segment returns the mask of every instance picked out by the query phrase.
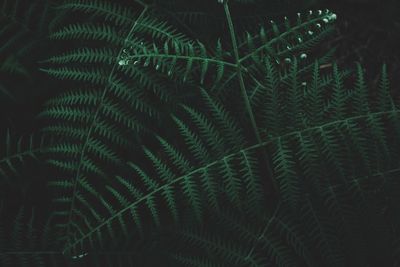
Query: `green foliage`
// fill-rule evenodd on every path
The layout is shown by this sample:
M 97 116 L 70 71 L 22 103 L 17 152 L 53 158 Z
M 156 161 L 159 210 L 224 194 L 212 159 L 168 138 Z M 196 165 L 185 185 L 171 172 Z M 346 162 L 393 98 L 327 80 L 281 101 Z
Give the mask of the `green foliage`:
M 228 208 L 214 212 L 206 229 L 202 228 L 192 228 L 181 231 L 181 244 L 173 257 L 180 266 L 338 266 L 391 265 L 397 256 L 396 248 L 390 245 L 396 243 L 398 236 L 393 230 L 387 227 L 387 216 L 399 217 L 398 211 L 394 209 L 382 211 L 387 205 L 378 200 L 385 196 L 392 200 L 397 197 L 391 194 L 398 190 L 399 167 L 364 177 L 348 177 L 347 181 L 324 185 L 323 194 L 319 195 L 314 192 L 304 197 L 301 201 L 301 207 L 295 211 L 286 203 L 281 201 L 270 211 L 254 215 L 236 209 Z
M 200 42 L 177 42 L 174 38 L 169 38 L 162 44 L 153 43 L 152 47 L 132 45 L 122 56 L 120 64 L 125 65 L 131 64 L 136 65 L 152 66 L 158 71 L 180 78 L 185 82 L 189 75 L 196 75 L 202 85 L 208 73 L 213 87 L 219 87 L 223 91 L 226 84 L 219 82 L 226 79 L 231 80 L 239 63 L 250 75 L 257 71 L 250 65 L 262 65 L 266 58 L 270 57 L 278 63 L 290 60 L 292 56 L 301 58 L 307 52 L 323 39 L 333 29 L 329 22 L 335 19 L 335 15 L 329 11 L 320 11 L 311 12 L 306 15 L 299 14 L 295 21 L 290 21 L 287 17 L 282 25 L 278 25 L 271 20 L 270 31 L 262 26 L 257 33 L 246 33 L 244 37 L 238 39 L 237 48 L 243 55 L 236 59 L 233 44 L 226 43 L 226 49 L 219 39 L 215 47 L 208 48 Z M 185 74 L 183 74 L 178 67 L 180 62 Z M 326 62 L 327 58 L 321 58 L 321 62 Z M 214 51 L 212 54 L 207 51 Z
M 116 177 L 120 185 L 108 188 L 111 194 L 110 200 L 100 200 L 109 213 L 105 220 L 92 219 L 97 226 L 75 241 L 70 247 L 92 245 L 103 247 L 104 238 L 115 238 L 118 232 L 128 233 L 128 221 L 133 220 L 139 232 L 143 231 L 144 217 L 149 217 L 159 227 L 171 217 L 176 224 L 180 222 L 181 213 L 188 208 L 195 218 L 200 222 L 208 206 L 221 211 L 221 206 L 228 202 L 241 209 L 250 207 L 256 212 L 260 210 L 264 202 L 263 197 L 262 183 L 259 176 L 265 163 L 261 153 L 264 148 L 271 155 L 272 177 L 276 181 L 281 199 L 294 211 L 301 209 L 304 195 L 313 193 L 320 197 L 326 197 L 326 188 L 330 186 L 348 185 L 355 175 L 375 176 L 380 173 L 391 172 L 398 168 L 398 142 L 390 149 L 386 142 L 392 129 L 399 126 L 399 112 L 396 108 L 372 113 L 347 112 L 342 116 L 337 115 L 342 109 L 342 105 L 333 105 L 332 101 L 349 102 L 347 106 L 352 106 L 351 98 L 344 94 L 339 98 L 334 91 L 345 91 L 343 84 L 338 82 L 342 76 L 335 65 L 333 75 L 314 80 L 321 75 L 315 74 L 311 83 L 319 90 L 333 90 L 330 99 L 326 99 L 321 108 L 326 111 L 322 120 L 315 122 L 307 116 L 301 98 L 296 112 L 303 115 L 298 117 L 298 121 L 292 121 L 297 128 L 289 125 L 282 129 L 274 129 L 267 125 L 260 124 L 260 129 L 272 129 L 276 136 L 272 136 L 262 143 L 248 144 L 244 133 L 247 127 L 241 129 L 240 124 L 245 122 L 236 122 L 222 106 L 202 90 L 207 115 L 182 104 L 183 117 L 188 117 L 186 121 L 175 116 L 173 117 L 184 143 L 177 147 L 163 138 L 157 137 L 164 152 L 157 152 L 144 148 L 144 155 L 149 159 L 149 172 L 136 164 L 130 163 L 134 179 L 130 178 Z M 280 86 L 279 90 L 291 89 L 292 83 L 287 84 L 279 80 Z M 302 98 L 307 96 L 308 89 L 303 87 L 295 88 L 303 93 L 297 95 Z M 335 255 L 327 255 L 329 261 L 338 260 Z M 375 109 L 374 105 L 367 102 L 368 110 Z M 282 106 L 291 104 L 283 99 Z M 183 199 L 186 207 L 181 206 Z
M 135 1 L 126 6 L 108 1 L 68 0 L 54 6 L 53 17 L 43 19 L 42 32 L 49 35 L 53 48 L 50 57 L 41 61 L 41 71 L 63 84 L 46 101 L 37 117 L 37 129 L 52 142 L 15 140 L 7 130 L 4 149 L 0 162 L 0 175 L 9 181 L 19 172 L 28 157 L 45 159 L 49 188 L 55 201 L 48 205 L 50 215 L 44 228 L 36 228 L 34 212 L 30 217 L 22 208 L 14 221 L 3 216 L 0 240 L 2 244 L 0 258 L 5 266 L 274 266 L 361 266 L 382 264 L 386 267 L 398 262 L 398 188 L 400 117 L 398 104 L 391 96 L 387 66 L 383 65 L 378 85 L 372 89 L 360 64 L 353 69 L 342 68 L 333 60 L 335 48 L 322 42 L 334 31 L 335 14 L 328 10 L 309 11 L 273 20 L 244 20 L 237 8 L 265 5 L 256 1 L 213 1 L 218 18 L 225 25 L 222 32 L 204 27 L 199 18 L 213 13 L 184 11 L 188 6 L 180 1 Z M 24 75 L 31 73 L 11 55 L 0 68 Z M 180 244 L 175 232 L 187 238 L 188 243 Z M 62 26 L 52 29 L 62 19 Z
M 320 39 L 329 29 L 318 24 L 313 34 L 303 32 L 311 31 L 311 25 L 319 22 L 328 25 L 334 15 L 328 11 L 307 15 L 307 22 L 300 16 L 292 27 L 287 22 L 283 34 L 275 30 L 268 33 L 262 28 L 260 34 L 241 40 L 241 50 L 246 53 L 242 58 L 236 57 L 237 43 L 233 43 L 233 52 L 224 52 L 220 41 L 214 56 L 209 56 L 205 45 L 199 42 L 194 43 L 167 24 L 149 16 L 146 5 L 129 32 L 125 41 L 119 38 L 111 24 L 124 28 L 123 23 L 132 24 L 131 18 L 122 19 L 128 14 L 123 9 L 98 2 L 83 3 L 79 1 L 69 1 L 60 8 L 72 7 L 85 13 L 92 12 L 95 17 L 100 16 L 111 25 L 77 24 L 67 26 L 51 35 L 57 39 L 73 39 L 78 38 L 94 41 L 96 45 L 104 41 L 106 46 L 121 48 L 114 61 L 109 59 L 113 52 L 105 49 L 79 48 L 69 53 L 53 57 L 47 61 L 53 64 L 63 64 L 61 68 L 49 67 L 46 72 L 61 79 L 70 79 L 88 84 L 91 90 L 69 92 L 50 101 L 41 116 L 52 121 L 50 126 L 44 129 L 54 134 L 63 141 L 50 150 L 61 158 L 52 157 L 49 162 L 70 174 L 73 179 L 52 181 L 50 185 L 61 190 L 56 200 L 64 208 L 60 213 L 66 232 L 66 251 L 73 254 L 77 253 L 89 243 L 93 246 L 97 241 L 103 247 L 103 227 L 107 227 L 109 237 L 115 237 L 115 231 L 125 231 L 125 214 L 131 210 L 137 226 L 143 224 L 135 211 L 144 202 L 154 221 L 159 225 L 159 209 L 155 204 L 154 194 L 159 191 L 176 219 L 178 212 L 175 188 L 177 183 L 194 211 L 196 217 L 200 222 L 204 208 L 198 184 L 194 180 L 198 173 L 190 162 L 187 171 L 177 175 L 154 154 L 145 148 L 145 153 L 165 182 L 170 184 L 162 184 L 136 165 L 132 167 L 138 174 L 143 187 L 136 185 L 133 196 L 121 196 L 115 188 L 111 192 L 123 206 L 116 208 L 104 195 L 109 190 L 109 186 L 99 186 L 95 181 L 102 177 L 107 185 L 106 177 L 113 174 L 106 171 L 122 165 L 123 160 L 118 152 L 131 144 L 129 131 L 140 134 L 143 125 L 134 121 L 137 111 L 154 118 L 155 107 L 148 104 L 142 96 L 151 89 L 160 101 L 168 101 L 166 94 L 167 88 L 153 86 L 159 77 L 171 77 L 177 83 L 182 76 L 182 82 L 195 83 L 199 80 L 202 85 L 207 74 L 214 73 L 210 69 L 214 64 L 217 74 L 211 86 L 216 87 L 226 74 L 235 75 L 230 79 L 243 78 L 239 70 L 248 68 L 250 79 L 257 71 L 241 65 L 252 60 L 259 64 L 264 64 L 264 54 L 268 53 L 275 58 L 294 55 L 309 48 Z M 208 139 L 206 144 L 216 150 L 210 152 L 190 126 L 176 117 L 172 117 L 188 145 L 188 149 L 197 161 L 206 163 L 213 159 L 209 154 L 221 157 L 235 150 L 226 150 L 227 145 L 235 149 L 243 147 L 245 138 L 223 107 L 203 90 L 210 110 L 214 115 L 217 125 L 213 126 L 202 114 L 188 106 L 184 106 Z M 235 158 L 224 157 L 223 164 L 210 164 L 223 176 L 228 198 L 238 204 L 249 192 L 254 202 L 262 198 L 256 176 L 257 170 L 254 154 L 244 152 L 240 155 L 244 160 L 238 170 L 235 166 Z M 216 194 L 217 184 L 212 176 L 215 171 L 202 167 L 206 194 L 212 197 L 211 205 L 217 206 Z M 230 142 L 222 145 L 215 142 L 215 136 L 207 130 L 221 126 L 221 140 L 226 138 Z M 236 64 L 222 62 L 222 55 L 235 55 Z M 244 191 L 240 190 L 242 183 L 237 175 L 245 175 Z M 153 66 L 155 70 L 145 74 L 143 69 Z M 81 67 L 67 67 L 73 63 L 79 63 Z M 282 41 L 287 47 L 285 51 L 280 48 Z M 182 161 L 177 163 L 177 168 L 183 169 Z M 233 68 L 228 72 L 223 71 L 226 66 Z M 172 151 L 177 149 L 165 141 Z M 251 48 L 255 45 L 260 47 L 253 52 Z M 176 154 L 169 159 L 177 162 Z M 148 38 L 152 38 L 152 43 L 148 44 Z M 193 77 L 187 81 L 188 74 Z M 306 70 L 307 64 L 301 69 Z M 274 23 L 273 29 L 278 29 Z M 111 225 L 117 221 L 117 226 Z
M 115 5 L 96 1 L 91 2 L 69 1 L 58 8 L 81 11 L 86 14 L 92 14 L 95 21 L 91 23 L 69 25 L 52 34 L 52 38 L 63 40 L 83 39 L 88 41 L 86 46 L 49 59 L 50 67 L 44 70 L 49 74 L 63 80 L 72 80 L 86 89 L 70 90 L 49 101 L 46 108 L 39 116 L 51 123 L 44 128 L 45 132 L 54 135 L 59 142 L 51 150 L 55 155 L 48 161 L 70 177 L 55 181 L 50 184 L 61 193 L 56 201 L 61 203 L 62 209 L 59 214 L 64 216 L 65 234 L 68 243 L 74 240 L 74 231 L 85 232 L 80 227 L 92 227 L 86 224 L 81 225 L 74 222 L 78 217 L 88 221 L 81 209 L 95 216 L 97 225 L 103 220 L 96 212 L 91 212 L 94 204 L 88 202 L 88 196 L 98 199 L 100 193 L 92 186 L 97 180 L 114 174 L 106 170 L 120 167 L 124 160 L 120 153 L 122 149 L 134 149 L 135 135 L 148 131 L 149 121 L 161 119 L 162 105 L 171 105 L 174 92 L 168 88 L 169 83 L 164 77 L 137 66 L 122 66 L 118 56 L 124 53 L 126 43 L 136 46 L 147 46 L 149 38 L 158 41 L 172 40 L 176 42 L 186 42 L 186 38 L 165 23 L 149 16 L 146 8 L 138 15 L 133 12 Z M 125 38 L 119 37 L 118 29 L 130 28 L 124 32 Z M 101 25 L 95 23 L 97 17 L 110 23 Z

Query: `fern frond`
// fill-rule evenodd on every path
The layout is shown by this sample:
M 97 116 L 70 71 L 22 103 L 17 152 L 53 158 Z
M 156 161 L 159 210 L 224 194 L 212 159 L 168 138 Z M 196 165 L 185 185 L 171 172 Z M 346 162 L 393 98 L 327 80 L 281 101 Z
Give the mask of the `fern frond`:
M 182 264 L 191 263 L 195 266 L 204 263 L 214 266 L 264 266 L 268 264 L 275 266 L 317 266 L 362 265 L 368 262 L 383 262 L 390 265 L 393 259 L 389 257 L 390 243 L 396 238 L 385 224 L 387 223 L 381 209 L 386 205 L 378 200 L 395 193 L 399 185 L 396 181 L 399 174 L 399 165 L 395 168 L 375 172 L 364 177 L 346 177 L 352 183 L 323 184 L 323 195 L 315 195 L 313 190 L 299 202 L 299 209 L 295 210 L 290 207 L 290 203 L 280 202 L 275 206 L 266 208 L 263 213 L 259 213 L 254 217 L 247 213 L 228 206 L 223 210 L 213 211 L 205 229 L 209 230 L 204 233 L 204 226 L 195 228 L 195 230 L 178 230 L 183 237 L 182 247 L 178 247 L 180 253 L 172 257 Z M 375 182 L 379 184 L 378 191 Z
M 172 42 L 170 45 L 170 42 L 166 41 L 161 48 L 154 44 L 150 47 L 143 46 L 131 49 L 127 54 L 122 57 L 120 61 L 120 65 L 135 64 L 142 64 L 146 66 L 152 65 L 157 70 L 161 71 L 169 76 L 174 75 L 183 75 L 181 79 L 185 82 L 189 77 L 195 73 L 195 70 L 199 70 L 200 83 L 203 84 L 207 73 L 213 72 L 210 69 L 212 66 L 216 74 L 215 80 L 219 82 L 224 74 L 224 67 L 235 67 L 235 65 L 225 60 L 224 60 L 221 46 L 218 42 L 216 55 L 211 55 L 206 51 L 206 47 L 201 42 L 193 43 Z M 182 72 L 178 71 L 180 69 L 176 66 L 182 65 Z
M 108 225 L 113 229 L 121 229 L 128 219 L 129 213 L 134 210 L 134 218 L 138 225 L 143 225 L 143 216 L 150 215 L 156 225 L 161 225 L 166 213 L 161 211 L 161 207 L 165 205 L 167 212 L 171 214 L 175 221 L 180 217 L 179 212 L 182 198 L 186 199 L 195 217 L 198 221 L 202 220 L 205 201 L 218 208 L 220 199 L 219 192 L 223 189 L 225 197 L 238 205 L 240 201 L 244 201 L 243 197 L 247 192 L 256 191 L 250 202 L 254 204 L 262 200 L 257 169 L 259 164 L 255 159 L 255 155 L 250 151 L 243 151 L 239 154 L 228 154 L 231 149 L 227 150 L 224 146 L 220 146 L 225 149 L 217 161 L 212 161 L 212 157 L 207 153 L 206 144 L 201 140 L 209 140 L 213 132 L 212 121 L 196 111 L 183 106 L 183 110 L 188 111 L 195 123 L 199 123 L 201 132 L 192 131 L 186 122 L 174 117 L 183 138 L 186 142 L 189 154 L 181 152 L 171 144 L 160 137 L 158 138 L 165 152 L 166 158 L 144 147 L 144 152 L 153 167 L 151 171 L 147 171 L 136 165 L 130 164 L 134 171 L 136 184 L 130 186 L 130 193 L 124 196 L 116 194 L 117 188 L 124 187 L 128 184 L 127 178 L 119 179 L 122 184 L 112 189 L 113 195 L 119 200 L 116 206 L 111 199 L 105 200 L 114 212 L 110 213 L 107 220 L 101 223 L 93 222 L 98 226 L 94 228 L 87 227 L 87 233 L 82 235 L 66 249 L 75 250 L 98 235 L 102 236 L 101 240 L 96 238 L 97 245 L 103 246 L 104 234 L 111 238 L 113 233 L 107 233 Z M 215 106 L 219 108 L 219 114 L 229 119 L 229 114 L 220 106 Z M 233 163 L 240 160 L 244 162 L 238 166 Z M 222 182 L 216 177 L 224 177 Z M 244 174 L 245 180 L 239 179 Z M 215 118 L 219 120 L 219 115 Z
M 124 82 L 122 77 L 129 77 L 146 76 L 146 74 L 133 70 L 124 73 L 118 67 L 118 55 L 114 54 L 114 60 L 109 60 L 114 50 L 94 47 L 85 47 L 61 56 L 52 57 L 47 63 L 54 64 L 63 64 L 60 68 L 51 67 L 44 70 L 48 73 L 61 79 L 68 79 L 79 82 L 86 82 L 88 90 L 71 91 L 61 95 L 48 103 L 46 108 L 41 114 L 41 118 L 48 120 L 53 124 L 44 129 L 62 141 L 51 149 L 54 156 L 49 162 L 63 171 L 70 177 L 71 184 L 59 183 L 50 183 L 58 193 L 61 199 L 66 200 L 59 205 L 58 219 L 65 235 L 64 241 L 67 246 L 86 230 L 91 229 L 102 222 L 101 214 L 113 214 L 112 208 L 103 198 L 99 198 L 101 190 L 94 185 L 97 178 L 105 179 L 109 170 L 114 167 L 120 166 L 122 159 L 120 152 L 122 148 L 127 149 L 132 143 L 131 137 L 145 129 L 142 122 L 131 115 L 136 111 L 144 112 L 151 116 L 157 115 L 157 109 L 144 99 L 143 89 L 156 83 L 154 77 Z M 86 24 L 72 24 L 53 34 L 53 38 L 68 39 L 85 38 L 96 42 L 101 40 L 123 50 L 122 45 L 138 27 L 134 25 L 127 38 L 119 37 L 117 26 Z M 113 12 L 122 12 L 117 20 L 117 24 L 127 21 L 127 23 L 140 22 L 146 14 L 142 12 L 139 17 L 122 20 L 121 18 L 131 13 L 113 5 Z M 97 11 L 102 7 L 100 3 L 91 2 L 86 5 L 94 4 L 96 7 L 84 9 L 85 12 L 92 12 L 100 16 L 112 16 Z M 77 1 L 72 1 L 67 4 L 76 5 L 76 10 L 81 10 L 83 2 Z M 91 68 L 73 66 L 75 61 L 93 66 Z M 96 201 L 104 208 L 100 211 L 93 208 Z M 71 254 L 79 254 L 79 251 L 65 250 Z M 96 64 L 103 61 L 102 66 Z M 151 91 L 145 95 L 152 95 Z M 154 95 L 159 91 L 155 90 Z
M 120 37 L 116 29 L 108 25 L 79 24 L 71 24 L 58 31 L 51 34 L 50 38 L 57 40 L 61 39 L 64 40 L 82 39 L 86 40 L 90 40 L 103 41 L 113 43 L 118 45 L 122 45 L 125 41 L 124 38 Z
M 79 39 L 84 46 L 45 61 L 51 66 L 42 69 L 50 75 L 84 85 L 64 93 L 49 101 L 40 116 L 50 125 L 44 128 L 60 142 L 49 149 L 54 155 L 48 161 L 61 171 L 61 178 L 49 182 L 57 194 L 57 217 L 64 254 L 80 259 L 89 251 L 105 251 L 111 241 L 136 239 L 136 235 L 144 235 L 148 229 L 162 229 L 189 219 L 193 223 L 207 223 L 213 208 L 221 215 L 225 205 L 233 205 L 239 212 L 254 215 L 264 209 L 264 191 L 270 191 L 266 177 L 278 181 L 276 195 L 283 208 L 271 213 L 269 205 L 266 216 L 252 224 L 241 227 L 242 221 L 235 221 L 228 226 L 238 232 L 234 243 L 219 235 L 188 234 L 195 244 L 207 251 L 207 259 L 178 256 L 186 264 L 213 266 L 222 261 L 222 265 L 335 266 L 346 265 L 346 250 L 341 248 L 343 230 L 348 228 L 348 213 L 354 212 L 350 204 L 337 201 L 338 196 L 347 196 L 347 188 L 358 197 L 366 199 L 359 183 L 348 177 L 368 174 L 377 170 L 389 169 L 398 163 L 395 148 L 400 143 L 390 136 L 390 131 L 399 128 L 399 111 L 394 105 L 380 104 L 372 110 L 360 70 L 354 91 L 345 89 L 346 72 L 333 65 L 333 73 L 323 75 L 320 66 L 333 55 L 328 53 L 312 64 L 308 59 L 309 51 L 332 29 L 330 24 L 337 16 L 329 11 L 299 15 L 296 22 L 285 21 L 282 26 L 271 21 L 270 31 L 261 28 L 257 34 L 246 33 L 238 46 L 232 20 L 228 20 L 233 44 L 217 39 L 215 48 L 188 38 L 158 16 L 146 6 L 139 16 L 114 4 L 97 1 L 70 0 L 59 8 L 91 14 L 93 19 L 86 24 L 78 23 L 67 26 L 51 36 L 64 42 Z M 184 103 L 178 91 L 183 85 L 201 89 L 187 93 L 194 98 Z M 158 144 L 147 143 L 153 136 L 143 136 L 154 128 L 165 133 L 157 133 Z M 387 91 L 387 79 L 384 73 L 380 87 Z M 138 142 L 145 144 L 140 152 L 136 150 Z M 338 220 L 340 227 L 333 227 Z
M 113 49 L 101 48 L 82 48 L 75 51 L 68 52 L 58 56 L 54 56 L 45 61 L 50 63 L 57 64 L 64 64 L 73 62 L 82 63 L 95 63 L 112 64 L 115 60 L 115 52 Z
M 277 135 L 259 143 L 248 145 L 240 121 L 232 119 L 231 115 L 221 103 L 202 90 L 204 105 L 209 112 L 204 113 L 186 105 L 182 105 L 183 116 L 174 115 L 173 118 L 184 143 L 180 148 L 163 138 L 158 137 L 163 152 L 145 148 L 145 155 L 149 160 L 150 169 L 133 165 L 136 184 L 131 186 L 130 194 L 122 195 L 112 194 L 120 200 L 115 205 L 112 199 L 104 198 L 108 210 L 112 210 L 103 222 L 94 222 L 95 227 L 85 227 L 83 233 L 66 249 L 79 250 L 90 242 L 96 242 L 96 246 L 102 246 L 105 238 L 113 238 L 114 234 L 109 228 L 122 232 L 133 211 L 135 221 L 142 225 L 146 216 L 150 216 L 156 225 L 162 224 L 168 217 L 165 213 L 170 214 L 175 221 L 181 217 L 182 199 L 199 222 L 206 211 L 205 204 L 220 210 L 222 200 L 244 209 L 248 203 L 252 203 L 250 211 L 260 205 L 263 187 L 258 174 L 264 161 L 258 155 L 263 148 L 270 154 L 275 178 L 278 182 L 280 199 L 294 212 L 304 205 L 303 191 L 314 190 L 316 196 L 323 196 L 328 185 L 342 183 L 347 186 L 351 184 L 346 178 L 355 174 L 391 166 L 396 164 L 396 157 L 391 160 L 385 156 L 386 165 L 376 164 L 367 170 L 364 165 L 383 153 L 395 154 L 394 150 L 383 150 L 391 128 L 398 124 L 393 114 L 400 114 L 399 110 L 393 109 L 359 115 L 354 112 L 340 117 L 317 117 L 316 121 L 311 121 L 311 117 L 308 125 L 284 130 L 275 129 Z M 311 237 L 311 242 L 317 242 L 321 235 L 325 235 L 327 246 L 320 243 L 315 244 L 326 250 L 324 256 L 330 263 L 338 252 L 330 251 L 331 241 L 329 239 L 331 228 L 323 222 L 317 221 L 320 215 L 315 215 L 312 207 L 308 207 L 308 211 L 303 214 L 310 220 L 314 215 L 314 224 L 321 224 L 318 233 Z M 315 63 L 313 79 L 315 88 L 327 87 L 340 88 L 342 83 L 335 83 L 335 75 L 320 80 Z M 118 193 L 118 188 L 128 183 L 128 178 L 119 179 L 121 184 L 109 189 Z M 340 105 L 329 105 L 330 110 L 334 113 L 342 110 Z M 343 166 L 350 159 L 354 164 L 351 169 Z M 316 99 L 316 106 L 321 105 L 322 100 Z M 352 158 L 356 154 L 362 161 Z M 330 103 L 322 103 L 325 108 Z M 376 140 L 376 145 L 368 140 Z M 349 144 L 352 149 L 346 149 Z M 388 122 L 383 126 L 382 121 Z M 336 75 L 340 73 L 337 68 Z
M 95 68 L 93 69 L 82 69 L 74 68 L 62 67 L 57 69 L 53 69 L 45 70 L 47 69 L 43 69 L 41 70 L 46 72 L 46 73 L 55 77 L 62 80 L 77 80 L 89 83 L 96 84 L 102 84 L 106 82 L 107 80 L 105 77 L 105 73 Z

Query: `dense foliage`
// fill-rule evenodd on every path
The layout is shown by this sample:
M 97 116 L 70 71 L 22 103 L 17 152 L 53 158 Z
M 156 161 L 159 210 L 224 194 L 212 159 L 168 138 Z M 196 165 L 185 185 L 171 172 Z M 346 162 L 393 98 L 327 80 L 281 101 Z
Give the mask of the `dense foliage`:
M 390 85 L 391 62 L 381 62 L 378 75 L 368 76 L 362 64 L 370 61 L 343 53 L 343 46 L 337 40 L 342 28 L 336 26 L 337 14 L 329 9 L 317 9 L 327 3 L 323 1 L 298 1 L 295 6 L 289 1 L 227 0 L 194 1 L 190 4 L 182 0 L 126 1 L 83 0 L 49 1 L 0 0 L 0 78 L 1 127 L 0 140 L 0 266 L 396 266 L 400 265 L 399 175 L 400 171 L 400 112 L 397 94 Z

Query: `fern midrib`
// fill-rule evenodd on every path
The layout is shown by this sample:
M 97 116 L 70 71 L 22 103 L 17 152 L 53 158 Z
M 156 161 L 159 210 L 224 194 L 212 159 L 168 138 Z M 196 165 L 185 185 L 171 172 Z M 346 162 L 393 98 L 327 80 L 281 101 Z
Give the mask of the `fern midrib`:
M 104 104 L 106 95 L 107 95 L 109 87 L 108 85 L 112 82 L 111 80 L 114 73 L 117 67 L 115 62 L 112 68 L 108 77 L 108 82 L 99 101 L 98 106 L 93 116 L 93 120 L 88 129 L 86 138 L 81 151 L 80 154 L 79 164 L 77 168 L 76 174 L 74 178 L 74 183 L 72 191 L 72 197 L 70 207 L 68 214 L 67 230 L 66 235 L 68 241 L 66 242 L 69 243 L 70 241 L 70 237 L 72 222 L 73 211 L 77 194 L 78 181 L 80 177 L 82 170 L 82 162 L 83 162 L 92 132 L 95 127 L 97 120 L 99 114 Z M 136 20 L 137 21 L 141 20 L 144 16 L 148 9 L 148 5 L 145 5 L 141 13 Z M 133 32 L 137 25 L 136 21 L 127 36 L 125 40 L 127 41 Z M 118 59 L 122 55 L 123 51 L 123 46 L 118 53 Z M 67 252 L 65 248 L 63 252 Z
M 244 81 L 241 62 L 239 60 L 239 55 L 238 48 L 235 31 L 234 28 L 228 4 L 228 1 L 224 1 L 224 8 L 226 15 L 230 34 L 233 48 L 234 52 L 235 60 L 236 64 L 235 65 L 240 85 L 241 92 L 243 99 L 245 102 L 245 107 L 250 118 L 250 121 L 252 126 L 258 142 L 260 143 L 261 139 L 255 119 L 248 97 L 246 87 Z
M 193 60 L 202 62 L 206 61 L 210 63 L 221 64 L 225 65 L 230 67 L 237 68 L 237 64 L 231 63 L 227 61 L 219 60 L 211 58 L 205 58 L 197 56 L 193 56 L 173 55 L 167 54 L 151 53 L 147 53 L 145 54 L 135 54 L 134 56 L 130 56 L 127 58 L 132 59 L 137 59 L 153 57 L 156 58 L 163 58 L 161 59 L 168 58 L 178 59 L 189 60 Z
M 244 81 L 242 70 L 242 65 L 240 59 L 237 40 L 235 31 L 232 19 L 229 8 L 228 1 L 224 1 L 224 8 L 225 12 L 232 43 L 236 65 L 236 69 L 239 81 L 242 97 L 245 103 L 245 107 L 249 117 L 255 135 L 258 143 L 261 143 L 262 141 L 261 137 L 250 102 Z M 275 192 L 278 192 L 278 187 L 273 177 L 271 169 L 266 152 L 263 149 L 262 153 L 265 160 L 267 170 L 274 188 Z

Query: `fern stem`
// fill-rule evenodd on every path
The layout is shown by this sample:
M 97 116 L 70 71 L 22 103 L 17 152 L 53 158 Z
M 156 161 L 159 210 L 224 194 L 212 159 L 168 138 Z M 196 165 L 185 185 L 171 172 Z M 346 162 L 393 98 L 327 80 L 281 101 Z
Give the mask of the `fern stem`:
M 100 99 L 98 101 L 98 105 L 89 128 L 87 132 L 86 138 L 80 153 L 80 158 L 75 177 L 73 185 L 72 197 L 71 201 L 70 208 L 68 215 L 67 229 L 66 234 L 67 239 L 67 243 L 71 242 L 70 239 L 71 232 L 73 211 L 75 203 L 77 193 L 76 193 L 78 185 L 78 181 L 80 178 L 82 170 L 82 162 L 84 161 L 84 157 L 89 143 L 89 140 L 96 125 L 97 120 L 100 112 L 104 104 L 104 101 L 110 87 L 109 86 L 112 82 L 112 78 L 115 71 L 118 65 L 115 62 L 112 68 L 108 77 L 108 82 L 102 94 Z M 140 14 L 131 28 L 126 38 L 125 37 L 125 42 L 127 42 L 138 24 L 137 22 L 141 20 L 144 16 L 148 9 L 148 5 L 144 5 L 144 8 Z M 118 59 L 122 55 L 124 47 L 121 48 L 118 54 Z M 68 246 L 63 250 L 63 254 L 66 254 Z
M 249 116 L 252 127 L 258 143 L 263 143 L 258 129 L 253 111 L 251 107 L 250 101 L 247 92 L 243 77 L 242 66 L 240 59 L 238 48 L 238 44 L 234 27 L 232 19 L 229 8 L 228 1 L 224 1 L 224 8 L 228 25 L 229 30 L 233 47 L 235 60 L 237 73 L 239 81 L 240 88 L 243 99 L 245 103 L 245 107 Z M 275 192 L 278 192 L 278 187 L 276 181 L 274 180 L 273 173 L 271 169 L 266 151 L 263 148 L 262 152 L 266 162 L 266 167 L 273 185 Z
M 143 58 L 155 58 L 170 59 L 170 58 L 179 60 L 179 59 L 183 60 L 187 60 L 191 59 L 195 61 L 203 61 L 206 59 L 209 63 L 222 64 L 226 66 L 232 67 L 236 69 L 237 65 L 226 61 L 214 59 L 212 58 L 207 58 L 196 56 L 187 56 L 173 55 L 167 54 L 153 53 L 149 53 L 147 54 L 136 54 L 132 56 L 126 57 L 131 60 L 135 60 L 135 59 L 139 60 Z

